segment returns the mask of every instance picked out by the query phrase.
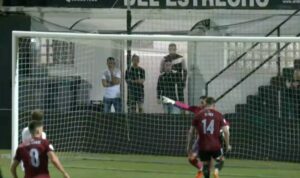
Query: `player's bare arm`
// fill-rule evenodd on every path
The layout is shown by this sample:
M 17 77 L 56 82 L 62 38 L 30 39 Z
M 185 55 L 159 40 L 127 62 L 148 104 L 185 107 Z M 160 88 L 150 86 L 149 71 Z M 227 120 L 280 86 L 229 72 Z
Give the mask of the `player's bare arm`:
M 193 143 L 193 138 L 196 133 L 196 128 L 193 126 L 191 126 L 188 133 L 187 138 L 187 153 L 189 154 L 191 152 Z
M 230 143 L 230 137 L 229 126 L 225 125 L 227 126 L 223 126 L 222 129 L 224 133 L 224 138 L 226 146 L 226 150 L 229 151 L 232 149 Z
M 70 177 L 66 171 L 65 172 L 64 168 L 56 155 L 53 151 L 50 151 L 47 153 L 49 158 L 54 166 L 63 174 L 64 178 L 70 178 Z
M 13 161 L 10 168 L 11 173 L 13 178 L 18 178 L 17 173 L 17 166 L 19 165 L 19 161 L 15 160 L 13 160 Z

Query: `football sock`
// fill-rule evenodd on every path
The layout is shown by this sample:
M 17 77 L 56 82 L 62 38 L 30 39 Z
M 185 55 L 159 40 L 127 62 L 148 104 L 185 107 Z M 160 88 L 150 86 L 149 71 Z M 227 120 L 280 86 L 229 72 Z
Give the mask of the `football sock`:
M 208 169 L 210 169 L 209 166 L 210 165 L 205 164 L 203 167 L 203 173 L 205 178 L 210 178 L 210 170 Z
M 202 162 L 198 161 L 197 159 L 193 159 L 189 158 L 188 161 L 189 159 L 189 163 L 201 171 L 202 171 L 203 166 Z
M 215 168 L 219 170 L 219 171 L 223 168 L 224 162 L 223 160 L 216 160 Z

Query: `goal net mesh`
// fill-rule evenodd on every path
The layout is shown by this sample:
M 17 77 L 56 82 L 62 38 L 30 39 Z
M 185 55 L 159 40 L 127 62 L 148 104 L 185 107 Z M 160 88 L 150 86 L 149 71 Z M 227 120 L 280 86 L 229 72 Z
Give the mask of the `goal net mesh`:
M 161 94 L 168 95 L 179 101 L 180 88 L 183 88 L 184 102 L 190 105 L 199 105 L 199 96 L 206 95 L 205 87 L 207 83 L 208 95 L 219 99 L 216 105 L 218 109 L 230 123 L 232 152 L 226 156 L 233 158 L 296 161 L 300 161 L 300 145 L 299 141 L 300 133 L 300 97 L 299 88 L 300 72 L 298 59 L 300 55 L 300 42 L 287 43 L 261 42 L 249 50 L 257 42 L 233 41 L 219 42 L 175 41 L 171 38 L 162 40 L 132 40 L 131 53 L 139 56 L 139 65 L 145 72 L 143 86 L 144 97 L 140 95 L 140 88 L 129 89 L 128 83 L 125 79 L 126 70 L 132 69 L 132 61 L 127 61 L 127 41 L 115 39 L 113 40 L 97 38 L 78 38 L 69 34 L 68 37 L 56 37 L 22 36 L 17 38 L 16 49 L 17 66 L 14 72 L 18 72 L 18 117 L 19 129 L 18 140 L 21 141 L 21 130 L 28 125 L 31 110 L 39 108 L 45 112 L 44 123 L 48 139 L 52 142 L 57 152 L 67 157 L 75 154 L 87 156 L 93 153 L 146 154 L 157 155 L 182 156 L 186 154 L 186 136 L 194 115 L 186 111 L 182 111 L 177 108 L 170 108 L 175 113 L 167 113 L 163 105 L 158 99 Z M 176 43 L 177 53 L 182 57 L 171 59 L 172 70 L 160 71 L 162 62 L 169 53 L 169 43 Z M 107 57 L 113 57 L 115 61 L 114 77 L 119 79 L 120 84 L 113 84 L 111 74 L 108 70 Z M 128 112 L 128 99 L 129 95 L 139 99 L 135 111 Z M 126 77 L 130 80 L 143 80 L 141 70 L 137 70 Z M 237 58 L 245 52 L 244 56 L 212 81 L 213 77 Z M 110 113 L 104 112 L 108 102 L 118 103 L 121 107 L 119 113 L 115 107 L 109 108 Z M 178 67 L 178 63 L 185 64 L 187 73 L 186 82 L 183 77 L 183 73 Z M 225 94 L 224 93 L 237 83 L 241 83 Z M 142 114 L 138 109 L 139 104 L 143 109 Z M 111 86 L 103 86 L 103 80 Z M 277 64 L 280 59 L 280 71 Z M 119 92 L 116 96 L 110 92 Z M 113 98 L 118 98 L 121 100 L 109 100 Z M 173 74 L 181 77 L 174 78 Z M 158 87 L 159 82 L 163 83 Z

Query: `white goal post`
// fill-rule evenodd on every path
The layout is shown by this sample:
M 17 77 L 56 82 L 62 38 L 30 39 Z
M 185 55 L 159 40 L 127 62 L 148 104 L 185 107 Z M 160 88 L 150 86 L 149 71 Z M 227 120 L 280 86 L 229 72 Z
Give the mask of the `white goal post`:
M 67 114 L 69 105 L 74 105 L 68 98 L 73 97 L 76 101 L 90 98 L 81 87 L 94 87 L 94 83 L 83 85 L 84 80 L 80 81 L 77 87 L 77 79 L 64 79 L 74 87 L 74 81 L 78 90 L 74 93 L 69 94 L 69 90 L 64 90 L 61 85 L 52 90 L 48 88 L 51 84 L 49 80 L 58 80 L 57 77 L 71 77 L 94 78 L 96 74 L 88 74 L 96 63 L 97 57 L 97 46 L 105 51 L 109 48 L 118 51 L 123 69 L 122 72 L 126 70 L 126 45 L 128 40 L 135 42 L 131 49 L 141 56 L 149 57 L 150 53 L 162 58 L 168 51 L 161 50 L 152 46 L 161 46 L 158 42 L 164 44 L 185 42 L 188 61 L 188 82 L 185 92 L 185 102 L 196 106 L 198 97 L 205 94 L 204 89 L 204 84 L 237 57 L 246 51 L 255 43 L 262 43 L 252 52 L 218 78 L 209 88 L 209 95 L 215 97 L 219 96 L 234 84 L 258 66 L 271 54 L 270 63 L 264 64 L 255 75 L 230 93 L 217 104 L 218 108 L 225 114 L 233 118 L 233 133 L 232 137 L 238 137 L 234 142 L 237 148 L 233 155 L 238 158 L 259 158 L 262 154 L 271 159 L 278 159 L 274 155 L 282 148 L 272 136 L 269 146 L 275 145 L 279 149 L 274 151 L 258 147 L 259 152 L 253 157 L 246 144 L 252 144 L 257 140 L 264 143 L 265 139 L 256 139 L 256 137 L 264 137 L 265 131 L 235 129 L 240 126 L 245 129 L 250 124 L 254 129 L 257 123 L 269 125 L 271 129 L 276 127 L 270 116 L 263 117 L 262 121 L 253 118 L 262 116 L 259 109 L 255 108 L 256 104 L 249 103 L 248 96 L 258 96 L 258 104 L 264 103 L 274 105 L 274 110 L 262 110 L 277 118 L 275 110 L 283 106 L 280 99 L 283 92 L 279 92 L 278 104 L 270 103 L 264 100 L 265 95 L 258 89 L 262 86 L 269 85 L 268 81 L 277 74 L 276 67 L 272 64 L 276 63 L 276 57 L 280 56 L 283 64 L 280 68 L 291 67 L 291 61 L 297 58 L 300 41 L 300 37 L 242 37 L 220 36 L 184 36 L 162 35 L 137 35 L 115 34 L 94 34 L 72 33 L 44 32 L 12 31 L 12 38 L 12 156 L 20 142 L 20 129 L 28 123 L 28 110 L 39 107 L 39 102 L 43 104 L 44 108 L 49 109 L 48 113 L 49 117 L 67 117 L 68 120 L 62 129 L 71 130 L 71 134 L 62 133 L 54 129 L 61 121 L 56 118 L 46 122 L 46 127 L 50 133 L 50 140 L 61 142 L 61 147 L 54 145 L 62 152 L 109 152 L 110 147 L 114 149 L 113 153 L 132 153 L 174 155 L 183 155 L 182 145 L 172 151 L 168 151 L 170 145 L 185 144 L 184 143 L 185 130 L 188 126 L 192 117 L 188 116 L 189 120 L 185 121 L 186 115 L 176 115 L 179 121 L 171 121 L 174 127 L 164 126 L 166 120 L 170 120 L 174 116 L 166 115 L 153 116 L 153 121 L 142 118 L 151 117 L 152 110 L 145 111 L 145 115 L 114 115 L 118 118 L 126 118 L 127 125 L 124 132 L 112 130 L 110 134 L 105 133 L 114 126 L 124 129 L 121 125 L 124 120 L 117 121 L 105 120 L 101 126 L 96 127 L 94 121 L 103 113 L 81 108 L 89 106 L 76 105 L 76 109 L 70 109 L 71 114 Z M 151 127 L 155 133 L 157 121 L 161 130 L 168 129 L 167 134 L 175 134 L 178 128 L 180 143 L 175 142 L 165 143 L 165 136 L 151 141 L 159 143 L 157 147 L 166 147 L 161 150 L 156 148 L 150 149 L 148 143 L 144 145 L 148 150 L 143 152 L 143 147 L 134 146 L 134 138 L 142 135 L 145 140 L 153 138 L 142 130 L 133 129 L 135 122 L 143 128 Z M 34 51 L 21 51 L 20 46 L 30 48 L 35 39 L 40 39 L 40 49 L 45 45 L 54 47 L 54 42 L 48 40 L 57 40 L 58 48 L 67 50 L 60 50 L 58 54 L 48 52 L 55 49 L 45 49 L 47 56 L 40 52 L 37 56 Z M 55 95 L 35 96 L 29 92 L 38 87 L 44 87 L 45 91 L 56 93 L 57 100 L 50 100 Z M 31 62 L 20 63 L 20 58 L 33 61 L 43 57 L 41 68 L 37 70 Z M 150 94 L 145 92 L 145 108 L 157 107 L 158 103 L 153 103 Z M 72 59 L 63 63 L 47 62 L 56 55 L 66 56 L 67 60 Z M 294 143 L 299 131 L 299 124 L 297 119 L 292 120 L 298 133 L 290 133 L 290 143 Z M 286 44 L 292 44 L 293 48 L 278 52 L 277 43 L 282 47 Z M 117 145 L 111 140 L 127 134 L 128 139 L 119 141 L 121 145 Z M 250 111 L 240 111 L 236 105 L 246 103 Z M 51 70 L 52 74 L 51 79 L 45 79 L 44 72 L 39 70 Z M 89 145 L 96 147 L 108 147 L 107 151 L 88 149 Z M 149 86 L 156 86 L 157 80 L 150 77 L 147 81 Z M 156 58 L 151 61 L 141 61 L 146 65 L 153 65 L 158 63 Z M 124 94 L 124 105 L 127 91 L 125 81 L 122 85 Z M 75 65 L 73 59 L 78 53 L 80 62 Z M 279 131 L 279 138 L 286 139 L 284 131 Z M 101 41 L 117 42 L 110 45 L 105 44 L 101 45 Z M 63 42 L 71 42 L 73 46 L 63 46 Z M 62 107 L 64 114 L 52 107 Z M 81 138 L 96 137 L 87 141 L 82 141 Z M 30 82 L 33 78 L 41 80 L 36 83 Z M 61 141 L 62 137 L 68 137 L 69 141 Z M 76 117 L 91 118 L 83 121 Z M 28 74 L 23 74 L 25 70 L 33 70 Z M 151 76 L 149 71 L 154 70 L 152 66 L 146 75 Z M 74 69 L 69 69 L 69 64 L 74 65 Z M 47 106 L 43 97 L 48 97 Z M 20 77 L 24 81 L 20 87 Z M 279 110 L 279 118 L 284 117 Z M 80 128 L 74 124 L 83 124 Z M 297 152 L 295 147 L 290 151 Z M 92 59 L 94 63 L 87 65 Z M 126 106 L 122 106 L 126 114 Z M 248 116 L 252 112 L 256 116 Z M 194 82 L 201 79 L 202 83 Z M 107 56 L 101 56 L 105 61 Z M 155 121 L 155 117 L 162 117 Z M 67 102 L 62 105 L 58 102 Z M 250 141 L 243 142 L 244 138 Z M 293 157 L 288 154 L 288 159 Z M 283 155 L 279 159 L 285 159 Z M 289 53 L 294 54 L 291 58 Z M 21 104 L 23 109 L 19 110 Z M 137 145 L 142 143 L 136 141 Z M 121 74 L 123 79 L 125 74 Z M 71 128 L 67 125 L 71 123 Z M 20 91 L 21 87 L 25 88 Z

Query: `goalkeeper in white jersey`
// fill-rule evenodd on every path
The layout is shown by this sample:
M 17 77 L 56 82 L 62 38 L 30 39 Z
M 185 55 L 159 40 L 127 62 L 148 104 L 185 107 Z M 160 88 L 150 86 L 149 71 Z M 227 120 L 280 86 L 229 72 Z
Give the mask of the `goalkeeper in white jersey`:
M 44 116 L 44 115 L 43 111 L 39 109 L 36 109 L 31 112 L 31 121 L 41 121 L 42 123 Z M 28 127 L 25 127 L 22 131 L 22 143 L 23 143 L 31 139 L 32 138 Z M 42 132 L 42 139 L 46 139 L 46 133 L 44 132 Z

